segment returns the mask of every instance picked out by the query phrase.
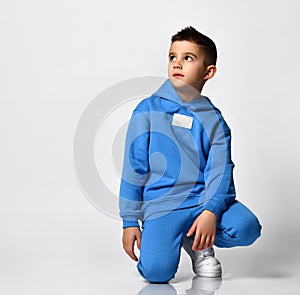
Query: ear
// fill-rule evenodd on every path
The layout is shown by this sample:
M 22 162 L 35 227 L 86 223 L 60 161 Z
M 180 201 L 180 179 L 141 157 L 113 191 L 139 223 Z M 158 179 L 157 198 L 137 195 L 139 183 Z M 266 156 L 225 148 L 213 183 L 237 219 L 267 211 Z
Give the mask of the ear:
M 215 74 L 217 70 L 216 66 L 215 65 L 211 65 L 207 67 L 207 71 L 204 77 L 205 80 L 209 80 L 209 79 L 213 78 L 213 77 Z

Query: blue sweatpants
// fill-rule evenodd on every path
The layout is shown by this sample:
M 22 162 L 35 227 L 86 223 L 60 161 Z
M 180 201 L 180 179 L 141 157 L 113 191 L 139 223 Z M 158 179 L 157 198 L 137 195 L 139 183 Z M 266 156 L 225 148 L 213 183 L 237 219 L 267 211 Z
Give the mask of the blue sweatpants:
M 162 283 L 167 282 L 175 277 L 179 263 L 181 250 L 183 243 L 183 239 L 195 220 L 203 209 L 202 205 L 188 208 L 175 210 L 163 214 L 158 214 L 158 217 L 153 216 L 148 220 L 143 221 L 142 226 L 142 233 L 140 255 L 137 267 L 141 276 L 150 282 L 155 283 Z M 244 205 L 236 199 L 222 215 L 217 225 L 215 246 L 223 248 L 228 248 L 236 246 L 247 246 L 251 244 L 260 236 L 261 226 L 256 216 Z

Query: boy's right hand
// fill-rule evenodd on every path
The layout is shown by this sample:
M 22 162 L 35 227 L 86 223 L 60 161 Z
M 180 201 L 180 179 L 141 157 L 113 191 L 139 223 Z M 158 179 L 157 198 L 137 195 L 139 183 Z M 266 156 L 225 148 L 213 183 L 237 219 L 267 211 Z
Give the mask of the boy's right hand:
M 134 252 L 134 245 L 136 240 L 138 249 L 140 249 L 141 239 L 141 231 L 139 227 L 128 227 L 123 229 L 123 237 L 122 239 L 123 247 L 125 251 L 134 261 L 138 261 L 138 259 Z

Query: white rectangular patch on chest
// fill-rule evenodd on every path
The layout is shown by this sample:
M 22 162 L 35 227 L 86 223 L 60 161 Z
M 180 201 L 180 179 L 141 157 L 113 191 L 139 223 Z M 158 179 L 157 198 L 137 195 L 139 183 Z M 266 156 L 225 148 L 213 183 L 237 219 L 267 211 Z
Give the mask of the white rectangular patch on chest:
M 172 124 L 174 126 L 176 126 L 190 129 L 192 128 L 193 118 L 189 116 L 184 115 L 176 113 L 173 115 Z

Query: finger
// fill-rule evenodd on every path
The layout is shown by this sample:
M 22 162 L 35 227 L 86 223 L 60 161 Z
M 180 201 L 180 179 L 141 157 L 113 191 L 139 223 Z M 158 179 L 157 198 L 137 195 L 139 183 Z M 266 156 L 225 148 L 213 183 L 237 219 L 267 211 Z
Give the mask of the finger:
M 131 244 L 133 245 L 127 245 L 124 247 L 125 251 L 130 257 L 131 258 L 135 261 L 137 261 L 138 260 L 134 252 L 134 243 Z
M 215 242 L 216 237 L 215 233 L 211 238 L 210 246 L 208 247 L 213 247 Z
M 137 246 L 140 251 L 141 243 L 141 236 L 139 236 L 141 235 L 137 236 Z
M 210 236 L 208 236 L 206 240 L 206 242 L 204 248 L 211 248 L 212 246 L 212 237 Z
M 196 232 L 193 245 L 192 248 L 192 250 L 196 251 L 198 250 L 201 237 L 201 234 L 196 231 Z
M 187 234 L 188 237 L 192 236 L 194 234 L 196 227 L 195 223 L 194 223 L 189 230 Z
M 201 235 L 201 239 L 200 239 L 198 248 L 199 250 L 203 250 L 204 249 L 206 245 L 206 242 L 207 236 L 203 234 Z
M 133 249 L 131 251 L 130 250 L 128 254 L 134 261 L 138 261 L 138 259 L 135 254 Z

